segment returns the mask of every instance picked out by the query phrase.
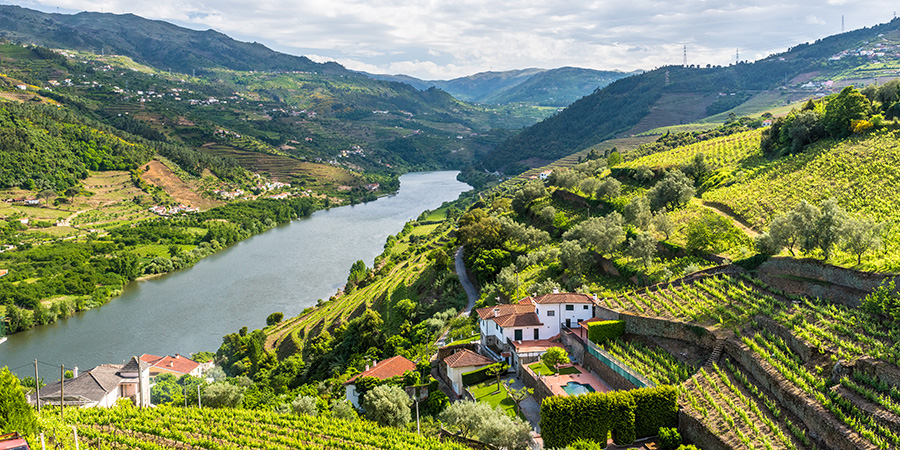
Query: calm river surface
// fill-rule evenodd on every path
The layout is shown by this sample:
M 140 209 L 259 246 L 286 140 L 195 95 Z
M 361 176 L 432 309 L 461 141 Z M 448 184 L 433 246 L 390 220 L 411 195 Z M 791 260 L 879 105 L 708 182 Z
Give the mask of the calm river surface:
M 401 185 L 398 194 L 364 204 L 318 211 L 308 218 L 298 220 L 250 238 L 201 261 L 191 268 L 147 281 L 131 283 L 121 295 L 100 308 L 75 315 L 67 320 L 11 335 L 6 343 L 0 344 L 0 367 L 8 366 L 21 376 L 33 373 L 33 361 L 36 357 L 42 364 L 42 378 L 51 379 L 52 366 L 89 368 L 102 363 L 119 363 L 132 356 L 146 353 L 160 355 L 180 353 L 185 355 L 202 350 L 216 351 L 225 335 L 246 326 L 250 329 L 262 328 L 269 313 L 280 311 L 290 318 L 320 299 L 326 299 L 345 283 L 351 263 L 362 258 L 370 268 L 376 256 L 381 253 L 387 236 L 399 232 L 407 221 L 416 218 L 423 210 L 436 208 L 471 188 L 456 180 L 456 171 L 407 173 L 400 177 Z

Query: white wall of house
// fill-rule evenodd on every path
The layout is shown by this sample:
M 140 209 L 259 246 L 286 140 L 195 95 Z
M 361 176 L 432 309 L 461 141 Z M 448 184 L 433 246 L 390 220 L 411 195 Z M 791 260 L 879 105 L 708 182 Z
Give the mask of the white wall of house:
M 572 328 L 578 327 L 578 322 L 587 320 L 593 317 L 593 309 L 591 305 L 586 303 L 559 303 L 555 304 L 540 304 L 536 305 L 536 312 L 544 325 L 541 332 L 542 340 L 556 335 L 561 332 L 561 324 L 565 325 L 567 318 L 570 323 L 569 327 Z
M 453 391 L 458 395 L 462 395 L 465 387 L 463 385 L 461 377 L 463 373 L 471 372 L 486 366 L 482 365 L 480 366 L 467 366 L 454 368 L 448 366 L 447 371 L 447 375 L 451 382 Z
M 535 340 L 534 330 L 538 330 L 538 339 L 544 339 L 549 337 L 552 335 L 547 335 L 541 331 L 542 327 L 540 326 L 529 326 L 527 327 L 505 327 L 507 328 L 500 327 L 502 334 L 502 341 L 507 343 L 507 339 L 511 341 L 520 340 L 524 341 Z M 521 339 L 516 339 L 516 330 L 521 330 Z
M 349 384 L 345 386 L 346 390 L 346 398 L 352 405 L 358 409 L 360 408 L 360 399 L 357 391 L 354 384 Z

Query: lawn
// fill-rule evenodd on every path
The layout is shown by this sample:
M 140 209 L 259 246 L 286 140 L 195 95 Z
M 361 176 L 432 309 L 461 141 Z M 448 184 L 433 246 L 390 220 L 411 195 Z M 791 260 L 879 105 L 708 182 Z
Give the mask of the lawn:
M 528 366 L 530 368 L 538 375 L 542 375 L 547 376 L 552 375 L 556 373 L 545 365 L 543 362 L 540 361 L 535 363 Z M 574 367 L 564 367 L 558 372 L 563 375 L 581 373 L 578 369 Z
M 515 416 L 515 403 L 512 399 L 508 397 L 506 392 L 502 387 L 498 393 L 497 388 L 497 382 L 496 377 L 479 384 L 474 385 L 467 387 L 475 397 L 476 401 L 485 402 L 496 408 L 498 406 L 510 415 Z M 520 418 L 525 419 L 520 413 Z
M 462 344 L 474 342 L 480 340 L 480 334 L 477 334 L 472 336 L 445 344 L 446 346 Z

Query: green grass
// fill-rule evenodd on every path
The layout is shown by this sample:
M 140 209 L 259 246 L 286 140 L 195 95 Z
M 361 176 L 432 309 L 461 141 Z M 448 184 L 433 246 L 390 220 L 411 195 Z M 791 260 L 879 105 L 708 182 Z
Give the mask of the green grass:
M 557 374 L 554 370 L 548 367 L 541 361 L 528 365 L 536 374 L 546 376 Z M 565 367 L 559 370 L 559 374 L 565 375 L 572 374 L 577 374 L 581 372 L 575 367 Z
M 497 390 L 497 380 L 495 378 L 482 383 L 467 387 L 475 397 L 476 401 L 489 403 L 494 408 L 499 407 L 510 415 L 515 417 L 515 403 L 512 399 L 508 397 L 506 392 L 501 385 L 499 392 Z
M 462 344 L 474 342 L 480 340 L 480 334 L 476 334 L 476 335 L 463 339 L 462 339 L 445 344 L 447 346 Z

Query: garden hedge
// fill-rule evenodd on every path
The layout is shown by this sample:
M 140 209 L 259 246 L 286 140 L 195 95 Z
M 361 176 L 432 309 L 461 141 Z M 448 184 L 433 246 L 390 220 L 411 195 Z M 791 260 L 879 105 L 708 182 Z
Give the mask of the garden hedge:
M 592 393 L 569 397 L 556 396 L 544 399 L 541 405 L 541 429 L 545 447 L 550 448 L 562 448 L 580 439 L 587 439 L 600 443 L 604 448 L 610 430 L 614 441 L 618 445 L 628 445 L 636 439 L 656 435 L 660 427 L 677 427 L 677 408 L 675 388 L 671 386 L 659 386 L 628 391 L 617 391 L 606 393 Z
M 495 363 L 470 372 L 462 373 L 461 378 L 463 386 L 468 386 L 482 382 L 493 377 L 489 373 L 492 368 L 497 367 L 503 367 L 505 371 L 509 367 L 504 363 Z
M 593 343 L 601 344 L 607 340 L 615 339 L 621 336 L 625 330 L 625 322 L 621 320 L 609 320 L 605 321 L 593 322 L 587 323 L 588 331 L 588 337 Z

